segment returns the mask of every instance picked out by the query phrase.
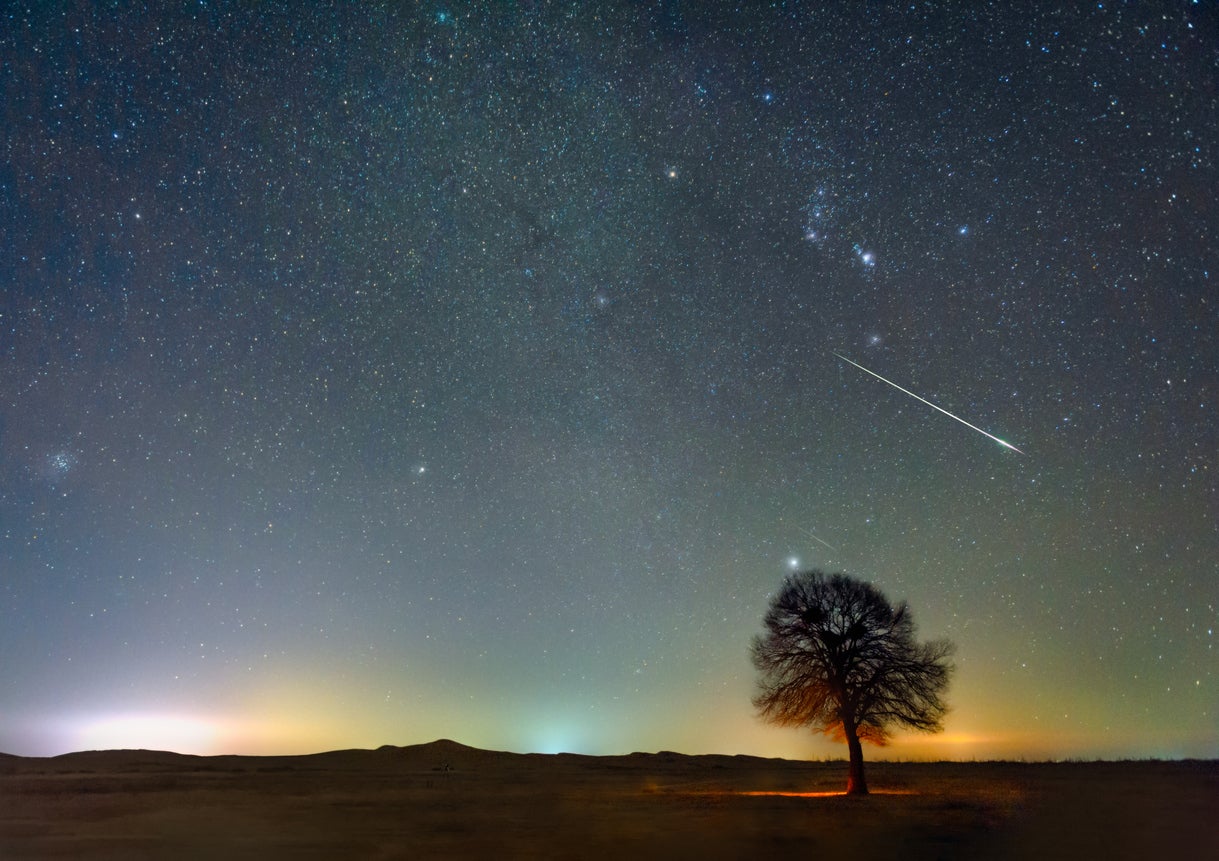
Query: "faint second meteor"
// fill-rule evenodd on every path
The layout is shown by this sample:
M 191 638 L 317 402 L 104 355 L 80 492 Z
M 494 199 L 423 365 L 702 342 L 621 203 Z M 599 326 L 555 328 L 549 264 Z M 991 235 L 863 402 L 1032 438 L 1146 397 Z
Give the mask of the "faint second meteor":
M 861 370 L 940 412 L 993 440 L 1001 445 L 1023 455 L 1025 453 L 1013 445 L 964 420 L 942 408 L 859 364 L 835 352 L 835 356 Z

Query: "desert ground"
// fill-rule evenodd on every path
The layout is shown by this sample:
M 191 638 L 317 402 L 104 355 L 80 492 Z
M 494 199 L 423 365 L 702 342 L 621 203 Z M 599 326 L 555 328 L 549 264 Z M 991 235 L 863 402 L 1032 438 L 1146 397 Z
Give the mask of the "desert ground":
M 151 751 L 81 752 L 47 759 L 0 755 L 0 859 L 119 859 L 666 858 L 1036 859 L 1219 858 L 1219 763 L 1213 761 L 1085 763 L 869 763 L 869 797 L 842 797 L 846 765 L 734 756 L 689 756 L 671 753 L 589 756 L 497 753 L 441 741 L 424 745 L 277 757 L 193 756 Z

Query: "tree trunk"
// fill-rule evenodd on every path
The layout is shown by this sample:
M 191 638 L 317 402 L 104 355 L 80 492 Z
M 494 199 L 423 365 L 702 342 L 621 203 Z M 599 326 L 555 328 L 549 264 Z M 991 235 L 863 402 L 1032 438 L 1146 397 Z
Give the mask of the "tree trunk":
M 864 773 L 864 766 L 862 746 L 856 727 L 849 725 L 843 725 L 849 752 L 849 768 L 847 790 L 847 795 L 868 795 L 868 789 Z

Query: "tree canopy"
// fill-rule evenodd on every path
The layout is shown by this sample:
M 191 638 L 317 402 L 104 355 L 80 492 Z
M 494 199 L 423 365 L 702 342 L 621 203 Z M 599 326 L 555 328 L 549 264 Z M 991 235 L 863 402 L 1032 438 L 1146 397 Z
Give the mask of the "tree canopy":
M 947 708 L 941 697 L 952 673 L 952 644 L 945 640 L 917 643 L 912 615 L 905 601 L 893 606 L 878 588 L 843 574 L 828 575 L 816 570 L 789 574 L 764 616 L 764 634 L 753 638 L 752 660 L 760 675 L 754 703 L 763 718 L 779 725 L 807 727 L 845 739 L 851 756 L 847 793 L 866 794 L 861 741 L 884 744 L 894 725 L 927 732 L 940 731 Z

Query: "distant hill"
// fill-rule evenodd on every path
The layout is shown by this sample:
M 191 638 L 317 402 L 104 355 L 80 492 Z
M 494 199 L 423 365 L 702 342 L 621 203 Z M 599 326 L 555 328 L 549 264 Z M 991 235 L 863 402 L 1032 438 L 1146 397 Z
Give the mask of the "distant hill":
M 422 770 L 439 771 L 481 769 L 494 765 L 528 769 L 547 764 L 589 768 L 624 768 L 649 767 L 662 770 L 677 768 L 738 768 L 782 761 L 751 756 L 710 754 L 690 755 L 668 751 L 601 756 L 566 753 L 550 754 L 491 751 L 465 745 L 449 739 L 441 739 L 427 743 L 404 746 L 384 745 L 375 749 L 347 749 L 306 754 L 258 756 L 233 754 L 205 756 L 157 750 L 133 749 L 79 751 L 51 757 L 25 757 L 0 753 L 0 773 L 56 773 L 192 771 L 400 770 Z

